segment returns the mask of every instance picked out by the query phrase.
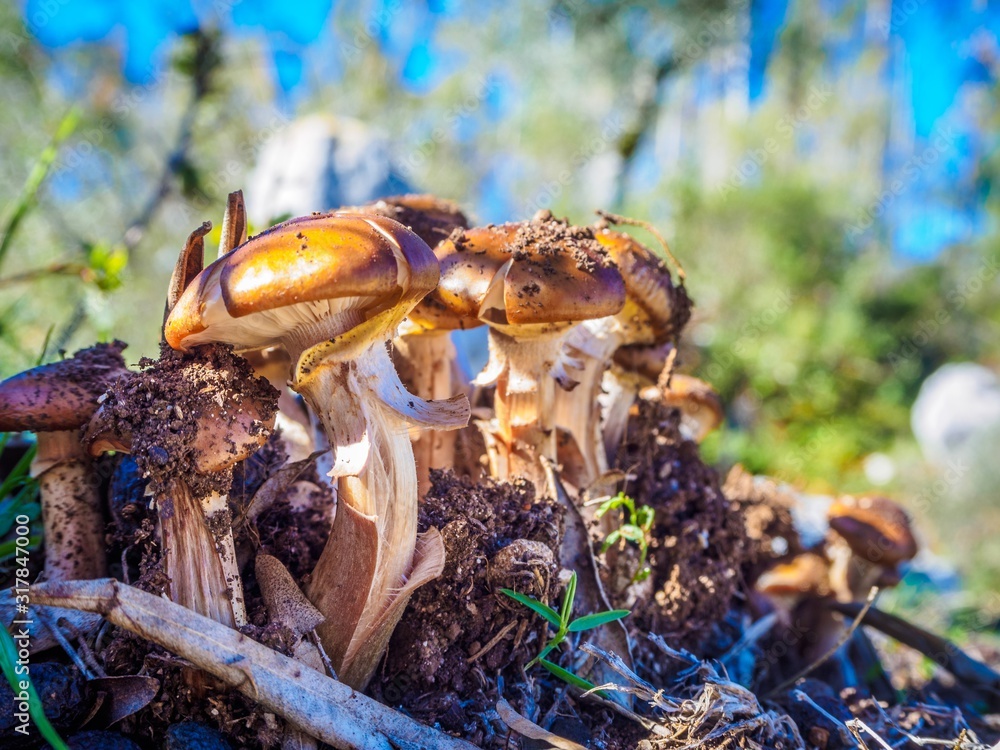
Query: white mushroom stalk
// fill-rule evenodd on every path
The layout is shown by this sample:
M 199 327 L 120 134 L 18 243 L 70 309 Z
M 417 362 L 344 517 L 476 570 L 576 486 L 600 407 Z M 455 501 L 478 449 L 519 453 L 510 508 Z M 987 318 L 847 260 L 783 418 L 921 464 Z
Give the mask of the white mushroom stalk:
M 608 470 L 608 455 L 602 435 L 601 412 L 598 404 L 606 371 L 611 367 L 613 356 L 620 347 L 627 345 L 654 346 L 664 344 L 675 337 L 688 318 L 690 303 L 682 287 L 675 287 L 668 268 L 656 255 L 627 235 L 599 227 L 594 234 L 595 239 L 605 248 L 617 265 L 625 284 L 626 304 L 612 316 L 584 321 L 567 336 L 565 345 L 569 355 L 580 360 L 579 388 L 558 394 L 556 401 L 556 423 L 572 436 L 582 457 L 583 469 L 579 481 L 583 487 L 589 486 Z
M 259 235 L 204 270 L 181 299 L 166 324 L 166 338 L 173 347 L 185 349 L 213 341 L 227 342 L 241 350 L 282 345 L 294 363 L 291 381 L 320 422 L 332 451 L 330 475 L 336 482 L 338 505 L 330 538 L 313 574 L 307 594 L 326 619 L 318 632 L 339 676 L 358 689 L 366 685 L 413 590 L 440 573 L 444 550 L 437 532 L 416 536 L 417 480 L 409 434 L 411 428 L 455 429 L 467 424 L 470 409 L 464 394 L 444 401 L 429 402 L 408 393 L 394 370 L 386 347 L 408 311 L 438 283 L 438 264 L 427 245 L 405 227 L 389 219 L 367 215 L 333 214 L 292 220 Z

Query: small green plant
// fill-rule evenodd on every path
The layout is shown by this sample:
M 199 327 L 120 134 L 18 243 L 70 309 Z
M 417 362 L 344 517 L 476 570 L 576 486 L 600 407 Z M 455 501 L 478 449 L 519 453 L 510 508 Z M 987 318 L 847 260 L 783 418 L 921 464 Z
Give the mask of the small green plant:
M 7 573 L 7 563 L 13 559 L 18 548 L 12 532 L 16 516 L 25 515 L 29 519 L 31 532 L 27 549 L 35 550 L 41 542 L 41 509 L 38 500 L 39 489 L 38 482 L 30 476 L 30 465 L 37 449 L 32 445 L 8 475 L 0 483 L 0 573 Z M 2 454 L 10 437 L 10 433 L 0 433 L 0 454 Z
M 530 597 L 508 589 L 501 589 L 501 592 L 538 614 L 557 630 L 555 635 L 550 638 L 537 656 L 528 663 L 528 668 L 538 663 L 556 676 L 568 683 L 584 690 L 589 690 L 595 687 L 592 683 L 553 663 L 545 658 L 549 653 L 562 644 L 570 633 L 584 632 L 621 619 L 630 614 L 629 610 L 615 610 L 587 615 L 571 620 L 573 604 L 577 586 L 577 573 L 573 572 L 567 584 L 560 610 L 558 611 Z
M 637 508 L 634 500 L 620 491 L 616 496 L 609 499 L 601 505 L 595 515 L 598 519 L 613 509 L 624 508 L 627 514 L 626 522 L 608 534 L 604 541 L 601 550 L 602 554 L 622 539 L 633 542 L 637 545 L 640 551 L 639 566 L 632 579 L 633 583 L 641 582 L 650 576 L 651 570 L 647 564 L 648 550 L 648 537 L 654 521 L 655 512 L 650 506 L 642 505 Z

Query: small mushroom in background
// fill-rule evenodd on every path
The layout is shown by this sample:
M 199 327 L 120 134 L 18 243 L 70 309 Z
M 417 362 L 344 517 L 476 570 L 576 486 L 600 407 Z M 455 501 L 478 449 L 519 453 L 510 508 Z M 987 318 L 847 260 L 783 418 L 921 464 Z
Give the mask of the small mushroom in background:
M 0 383 L 0 432 L 31 430 L 37 434 L 37 448 L 30 474 L 39 481 L 44 529 L 46 580 L 74 580 L 98 578 L 106 574 L 105 546 L 103 537 L 104 521 L 97 480 L 92 471 L 92 465 L 81 443 L 79 428 L 87 422 L 98 407 L 99 398 L 112 383 L 128 373 L 122 355 L 125 344 L 117 341 L 78 351 L 72 358 L 34 368 Z
M 0 432 L 31 430 L 37 435 L 37 446 L 30 473 L 38 481 L 43 520 L 44 558 L 43 580 L 51 581 L 95 579 L 107 574 L 104 528 L 105 522 L 98 480 L 80 438 L 80 430 L 98 407 L 99 399 L 111 383 L 128 374 L 122 354 L 126 344 L 118 341 L 78 351 L 73 357 L 20 373 L 0 383 Z M 6 624 L 14 618 L 14 599 L 9 589 L 0 596 L 0 607 Z M 32 645 L 35 650 L 42 650 L 55 644 L 44 627 L 35 632 Z M 69 617 L 81 625 L 81 613 L 69 613 Z
M 658 347 L 674 340 L 690 316 L 691 303 L 683 286 L 675 286 L 666 264 L 653 252 L 626 234 L 612 231 L 602 224 L 593 233 L 594 238 L 604 248 L 619 271 L 624 282 L 626 304 L 615 314 L 583 321 L 567 334 L 563 343 L 570 357 L 580 362 L 579 385 L 571 390 L 557 392 L 555 399 L 555 421 L 574 438 L 583 458 L 584 472 L 580 481 L 585 488 L 608 470 L 608 457 L 602 433 L 601 414 L 598 403 L 605 374 L 611 365 L 614 353 L 622 346 Z
M 428 402 L 406 391 L 392 364 L 387 346 L 405 315 L 438 283 L 439 269 L 435 256 L 421 239 L 397 222 L 376 215 L 335 213 L 294 219 L 271 228 L 207 267 L 185 292 L 167 320 L 165 337 L 172 347 L 188 351 L 211 342 L 225 342 L 241 351 L 279 345 L 289 352 L 293 366 L 291 382 L 320 421 L 333 452 L 330 475 L 337 481 L 338 506 L 331 535 L 312 575 L 308 596 L 328 620 L 319 628 L 323 644 L 343 682 L 359 688 L 366 685 L 413 590 L 440 573 L 444 550 L 437 532 L 416 536 L 417 482 L 408 428 L 456 429 L 468 423 L 469 407 L 465 394 L 443 401 Z
M 826 547 L 827 554 L 831 561 L 831 581 L 838 601 L 856 601 L 865 599 L 873 586 L 884 587 L 894 585 L 900 580 L 900 565 L 916 556 L 918 549 L 908 514 L 894 501 L 882 496 L 849 496 L 841 496 L 831 504 L 827 512 L 830 530 Z
M 543 213 L 531 221 L 463 230 L 454 234 L 437 248 L 442 274 L 438 288 L 426 298 L 421 308 L 469 321 L 481 321 L 489 327 L 490 361 L 474 382 L 478 385 L 496 384 L 493 421 L 482 425 L 489 449 L 492 474 L 503 481 L 521 475 L 533 481 L 542 494 L 547 481 L 542 459 L 556 460 L 555 388 L 571 388 L 577 383 L 570 371 L 577 364 L 566 360 L 561 343 L 576 322 L 616 314 L 626 301 L 623 281 L 610 258 L 588 229 L 572 227 Z
M 449 314 L 447 310 L 430 305 L 426 298 L 418 303 L 402 323 L 393 342 L 393 359 L 401 380 L 409 392 L 425 400 L 443 400 L 470 391 L 468 380 L 459 365 L 451 331 L 471 326 L 468 320 Z M 457 229 L 466 229 L 469 225 L 468 220 L 456 203 L 430 195 L 406 195 L 384 198 L 356 210 L 375 213 L 395 220 L 411 229 L 433 250 Z M 418 477 L 418 493 L 422 499 L 430 488 L 429 469 L 454 468 L 458 430 L 420 430 L 411 435 Z
M 709 434 L 721 425 L 724 419 L 724 410 L 721 399 L 711 385 L 693 376 L 681 374 L 672 374 L 666 386 L 649 392 L 651 397 L 657 398 L 669 406 L 677 408 L 680 412 L 680 432 L 684 438 L 699 443 Z

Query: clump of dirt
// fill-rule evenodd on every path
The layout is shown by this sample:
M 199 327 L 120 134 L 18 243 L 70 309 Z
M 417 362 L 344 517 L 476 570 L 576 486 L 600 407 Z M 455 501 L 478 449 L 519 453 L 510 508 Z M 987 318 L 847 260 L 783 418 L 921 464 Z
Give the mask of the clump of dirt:
M 723 495 L 716 472 L 701 461 L 697 444 L 680 437 L 678 411 L 657 401 L 640 398 L 633 408 L 626 435 L 616 457 L 614 466 L 627 474 L 625 490 L 637 503 L 651 507 L 655 513 L 649 546 L 650 583 L 653 594 L 637 604 L 630 619 L 632 626 L 662 635 L 672 645 L 698 651 L 704 647 L 716 624 L 724 620 L 740 582 L 740 572 L 749 552 L 741 508 Z
M 192 353 L 178 352 L 164 346 L 159 361 L 141 360 L 142 372 L 117 382 L 109 391 L 98 416 L 100 428 L 95 430 L 129 446 L 144 476 L 148 477 L 154 494 L 165 491 L 168 484 L 179 479 L 186 482 L 195 496 L 204 497 L 213 492 L 226 493 L 232 482 L 232 470 L 200 472 L 197 466 L 209 433 L 224 434 L 223 447 L 236 456 L 237 446 L 229 435 L 241 431 L 236 428 L 243 421 L 252 435 L 265 431 L 277 410 L 277 392 L 265 379 L 255 376 L 248 363 L 225 345 L 202 346 Z
M 743 568 L 743 576 L 748 586 L 752 586 L 762 573 L 783 561 L 791 559 L 805 551 L 794 524 L 792 509 L 796 502 L 796 498 L 784 490 L 774 481 L 764 477 L 755 477 L 737 464 L 730 470 L 722 489 L 725 496 L 739 507 L 743 516 L 748 542 L 748 556 Z
M 558 554 L 562 531 L 562 509 L 552 500 L 535 501 L 534 487 L 528 482 L 474 484 L 447 471 L 431 471 L 432 487 L 419 510 L 419 529 L 437 528 L 441 531 L 447 555 L 444 573 L 416 591 L 392 638 L 384 666 L 371 688 L 372 694 L 391 705 L 399 706 L 426 723 L 440 722 L 447 730 L 461 732 L 473 743 L 484 739 L 477 715 L 496 704 L 496 676 L 505 672 L 519 680 L 518 669 L 538 653 L 546 623 L 500 593 L 500 588 L 510 588 L 544 602 L 553 602 L 558 594 Z

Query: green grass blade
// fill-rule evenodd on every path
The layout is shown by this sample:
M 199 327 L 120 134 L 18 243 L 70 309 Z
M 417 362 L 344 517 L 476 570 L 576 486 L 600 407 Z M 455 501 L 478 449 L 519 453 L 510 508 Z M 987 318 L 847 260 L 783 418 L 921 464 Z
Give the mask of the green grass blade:
M 30 478 L 30 465 L 35 456 L 37 445 L 32 445 L 10 473 L 6 479 L 0 485 L 0 498 L 5 497 L 11 493 L 18 484 Z
M 605 612 L 591 614 L 578 618 L 568 625 L 568 632 L 581 632 L 595 628 L 607 623 L 622 619 L 630 614 L 630 610 L 613 610 Z
M 544 668 L 554 675 L 568 684 L 579 688 L 584 691 L 593 690 L 596 686 L 589 681 L 545 659 L 540 659 L 539 662 Z M 600 690 L 597 694 L 606 697 Z
M 27 669 L 20 675 L 17 663 L 17 648 L 12 637 L 5 628 L 0 628 L 0 666 L 16 697 L 21 691 L 21 687 L 26 683 L 26 691 L 28 695 L 28 704 L 30 716 L 44 739 L 56 750 L 70 750 L 43 712 L 41 700 L 31 681 Z
M 569 579 L 563 599 L 562 607 L 560 613 L 560 622 L 558 627 L 564 627 L 568 624 L 572 613 L 572 609 L 577 587 L 577 573 L 574 571 Z
M 559 628 L 561 624 L 559 614 L 552 608 L 527 596 L 508 589 L 501 589 L 502 593 L 527 607 L 544 618 L 555 627 Z

